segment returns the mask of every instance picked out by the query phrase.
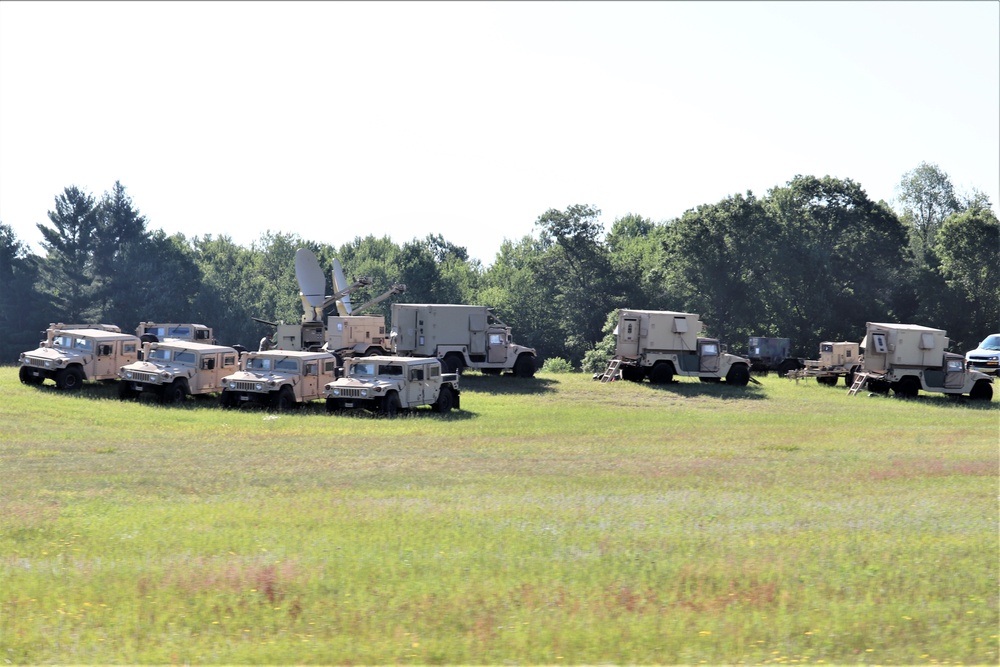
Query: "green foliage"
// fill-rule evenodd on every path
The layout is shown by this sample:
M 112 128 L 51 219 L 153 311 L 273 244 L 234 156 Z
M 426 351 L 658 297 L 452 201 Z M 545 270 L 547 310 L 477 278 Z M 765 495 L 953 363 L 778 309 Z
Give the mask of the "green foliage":
M 568 373 L 573 371 L 573 367 L 571 363 L 563 358 L 555 357 L 550 357 L 544 362 L 541 370 L 548 373 L 559 374 Z

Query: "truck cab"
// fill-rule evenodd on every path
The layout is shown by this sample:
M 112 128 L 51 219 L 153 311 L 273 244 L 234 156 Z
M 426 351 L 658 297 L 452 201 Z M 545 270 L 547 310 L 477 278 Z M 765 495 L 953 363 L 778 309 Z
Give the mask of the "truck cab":
M 35 350 L 22 353 L 19 360 L 20 365 L 19 378 L 25 384 L 40 384 L 47 379 L 53 380 L 59 389 L 74 391 L 80 389 L 84 381 L 91 380 L 99 381 L 116 379 L 118 368 L 122 365 L 134 362 L 137 358 L 141 340 L 135 336 L 120 333 L 120 329 L 113 325 L 74 325 L 52 324 L 46 331 L 46 338 Z
M 388 416 L 395 416 L 399 410 L 405 410 L 429 404 L 435 412 L 446 412 L 460 407 L 459 375 L 443 372 L 440 360 L 435 358 L 383 356 L 346 359 L 342 376 L 325 386 L 327 412 L 361 408 Z
M 337 361 L 334 355 L 320 351 L 271 350 L 245 353 L 240 363 L 240 370 L 223 378 L 223 389 L 220 395 L 220 403 L 223 408 L 231 408 L 252 403 L 265 406 L 278 411 L 289 410 L 303 403 L 322 398 L 325 385 L 337 378 Z
M 118 371 L 119 383 L 119 399 L 135 398 L 144 395 L 154 395 L 161 403 L 181 403 L 190 395 L 202 395 L 221 392 L 223 388 L 222 379 L 238 370 L 239 354 L 234 348 L 179 340 L 167 340 L 163 342 L 147 343 L 143 344 L 143 360 L 122 366 Z

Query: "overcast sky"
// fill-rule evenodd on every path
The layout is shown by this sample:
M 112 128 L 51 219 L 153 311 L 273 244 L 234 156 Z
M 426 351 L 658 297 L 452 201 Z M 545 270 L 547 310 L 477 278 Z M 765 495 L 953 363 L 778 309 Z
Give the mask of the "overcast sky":
M 960 192 L 983 191 L 997 210 L 1000 197 L 1000 9 L 998 2 L 267 2 L 31 2 L 0 1 L 0 219 L 37 252 L 42 252 L 36 223 L 47 223 L 56 196 L 73 184 L 98 197 L 120 180 L 151 228 L 192 236 L 225 235 L 247 247 L 268 230 L 336 246 L 370 234 L 403 242 L 437 233 L 489 265 L 503 241 L 537 233 L 534 222 L 545 210 L 586 203 L 601 209 L 605 230 L 619 217 L 633 212 L 660 222 L 749 189 L 759 196 L 800 174 L 853 179 L 875 200 L 892 201 L 902 175 L 925 161 L 940 166 Z

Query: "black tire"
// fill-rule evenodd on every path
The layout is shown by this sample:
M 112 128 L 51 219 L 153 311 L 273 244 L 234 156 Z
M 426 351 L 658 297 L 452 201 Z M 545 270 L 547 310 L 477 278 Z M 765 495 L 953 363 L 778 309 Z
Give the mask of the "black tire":
M 29 385 L 38 385 L 42 383 L 43 379 L 41 375 L 35 375 L 31 369 L 27 366 L 22 366 L 19 371 L 19 378 L 21 383 Z
M 342 407 L 341 399 L 339 399 L 328 397 L 325 404 L 327 414 L 331 414 L 340 411 Z
M 893 392 L 897 397 L 906 398 L 914 398 L 918 396 L 920 385 L 918 380 L 912 376 L 907 376 L 892 385 Z
M 392 418 L 396 417 L 400 408 L 400 401 L 396 392 L 391 392 L 382 399 L 379 411 L 380 414 L 386 417 Z
M 536 369 L 535 358 L 529 354 L 521 354 L 516 360 L 513 368 L 513 372 L 516 377 L 525 378 L 530 378 L 534 377 Z
M 802 364 L 796 359 L 785 359 L 778 365 L 778 373 L 780 377 L 786 377 L 789 372 L 802 368 Z
M 183 403 L 187 395 L 187 390 L 183 381 L 176 380 L 170 384 L 163 387 L 160 396 L 160 402 L 164 404 L 171 404 L 175 405 Z
M 821 376 L 816 378 L 818 383 L 828 386 L 835 386 L 838 381 L 838 376 L 834 375 L 835 376 Z
M 236 400 L 236 396 L 231 392 L 227 390 L 223 390 L 220 395 L 219 400 L 220 407 L 224 409 L 231 409 L 235 406 Z
M 442 413 L 447 413 L 454 408 L 454 399 L 455 397 L 452 389 L 448 386 L 443 386 L 440 391 L 438 399 L 432 404 L 432 408 L 435 412 Z
M 271 402 L 271 406 L 275 411 L 282 412 L 292 410 L 297 404 L 293 390 L 286 385 L 281 387 L 277 393 L 272 396 Z
M 56 372 L 55 379 L 56 385 L 59 389 L 67 391 L 77 391 L 81 389 L 84 381 L 84 373 L 77 367 L 69 367 L 71 368 L 61 369 Z
M 976 400 L 988 401 L 992 400 L 993 392 L 991 384 L 988 380 L 983 379 L 976 382 L 969 394 L 969 399 Z
M 118 396 L 120 400 L 134 399 L 137 393 L 132 387 L 131 383 L 126 381 L 120 381 L 118 387 Z
M 749 383 L 750 375 L 748 367 L 743 364 L 738 364 L 731 367 L 728 372 L 726 378 L 726 383 L 730 385 L 744 387 Z
M 461 356 L 456 353 L 450 353 L 441 361 L 445 373 L 455 373 L 460 375 L 463 373 L 465 365 Z
M 654 384 L 667 384 L 673 381 L 673 370 L 670 364 L 666 362 L 660 362 L 653 366 L 649 374 L 650 382 Z

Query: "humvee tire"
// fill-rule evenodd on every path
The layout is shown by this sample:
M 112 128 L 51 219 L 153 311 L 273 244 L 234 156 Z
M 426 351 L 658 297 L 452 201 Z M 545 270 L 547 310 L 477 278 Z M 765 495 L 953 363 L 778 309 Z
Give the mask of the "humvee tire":
M 730 385 L 743 387 L 749 383 L 750 375 L 748 367 L 742 364 L 737 364 L 730 368 L 726 376 L 726 383 Z
M 120 400 L 126 400 L 135 398 L 138 392 L 137 392 L 132 388 L 130 383 L 122 380 L 118 385 L 118 396 Z
M 973 400 L 979 400 L 988 401 L 992 400 L 993 392 L 992 387 L 989 381 L 982 379 L 976 382 L 969 394 L 969 398 Z
M 672 368 L 668 362 L 660 362 L 653 366 L 653 367 L 649 374 L 650 382 L 654 384 L 669 384 L 673 379 L 673 372 Z
M 296 406 L 297 402 L 293 390 L 288 385 L 284 385 L 276 394 L 272 396 L 271 403 L 271 407 L 278 412 L 291 410 Z
M 513 372 L 516 377 L 525 378 L 532 378 L 535 374 L 535 364 L 533 358 L 528 354 L 521 354 L 516 360 L 513 368 Z
M 170 384 L 163 387 L 159 398 L 161 403 L 166 404 L 178 404 L 183 403 L 188 392 L 182 380 L 176 380 Z
M 835 386 L 838 380 L 838 376 L 834 375 L 835 376 L 821 376 L 816 378 L 818 383 L 828 386 Z
M 464 362 L 461 356 L 456 353 L 448 353 L 442 361 L 442 364 L 444 372 L 451 373 L 462 374 L 464 369 Z
M 23 384 L 36 385 L 40 384 L 44 381 L 41 375 L 34 375 L 28 366 L 21 366 L 19 373 L 19 379 Z
M 893 384 L 892 389 L 894 394 L 899 397 L 906 398 L 913 398 L 918 396 L 920 385 L 919 380 L 912 376 L 907 376 L 902 378 L 897 382 Z
M 383 415 L 391 418 L 397 416 L 400 406 L 400 401 L 397 393 L 393 391 L 386 395 L 382 400 L 379 412 Z
M 55 377 L 56 385 L 59 389 L 69 391 L 75 391 L 80 389 L 84 381 L 84 376 L 82 371 L 77 366 L 58 370 Z
M 441 388 L 438 398 L 432 405 L 433 410 L 440 413 L 446 413 L 453 409 L 454 405 L 454 393 L 450 387 L 445 386 Z

